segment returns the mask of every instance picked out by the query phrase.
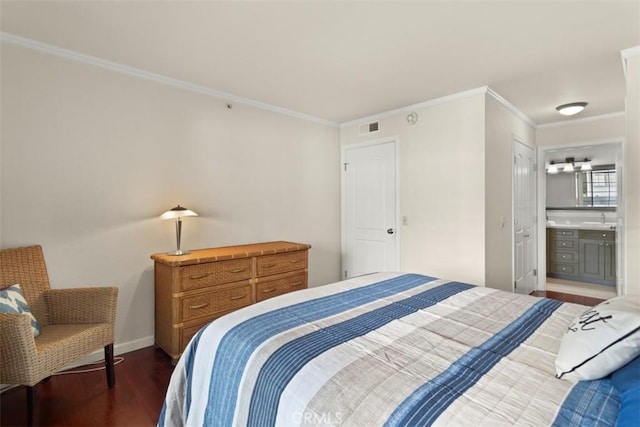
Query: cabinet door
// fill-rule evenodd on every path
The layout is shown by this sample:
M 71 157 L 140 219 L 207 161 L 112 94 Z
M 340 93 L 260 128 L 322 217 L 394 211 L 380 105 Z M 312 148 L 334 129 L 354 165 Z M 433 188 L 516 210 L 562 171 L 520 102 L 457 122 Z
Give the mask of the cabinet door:
M 579 242 L 579 267 L 580 277 L 604 280 L 604 243 L 602 240 L 580 239 Z
M 604 247 L 604 252 L 603 256 L 604 260 L 604 281 L 610 281 L 615 282 L 616 278 L 616 249 L 615 242 L 606 241 Z

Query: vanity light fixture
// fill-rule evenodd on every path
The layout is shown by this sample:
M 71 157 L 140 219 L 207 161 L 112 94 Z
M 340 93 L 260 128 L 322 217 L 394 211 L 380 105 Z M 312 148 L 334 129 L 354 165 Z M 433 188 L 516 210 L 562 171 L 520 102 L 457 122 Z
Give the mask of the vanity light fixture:
M 161 220 L 175 219 L 176 235 L 176 239 L 177 247 L 176 251 L 166 253 L 169 255 L 185 255 L 190 253 L 190 251 L 181 251 L 181 234 L 182 222 L 181 218 L 189 216 L 198 216 L 198 214 L 184 207 L 177 205 L 177 206 L 163 213 L 160 217 Z
M 550 161 L 549 165 L 545 171 L 549 174 L 556 174 L 560 172 L 573 172 L 577 170 L 583 171 L 592 170 L 591 159 L 585 158 L 582 160 L 577 160 L 573 157 L 568 157 L 561 161 Z
M 556 110 L 561 114 L 567 116 L 572 116 L 579 113 L 584 110 L 588 103 L 586 102 L 574 102 L 572 103 L 564 104 L 557 107 L 556 106 Z

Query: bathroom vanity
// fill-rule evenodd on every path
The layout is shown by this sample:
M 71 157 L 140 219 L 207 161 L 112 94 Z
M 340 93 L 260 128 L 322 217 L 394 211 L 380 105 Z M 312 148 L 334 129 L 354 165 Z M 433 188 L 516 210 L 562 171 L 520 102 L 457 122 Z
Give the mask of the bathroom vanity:
M 614 228 L 596 224 L 584 224 L 582 225 L 547 225 L 547 275 L 551 277 L 611 286 L 616 286 L 616 232 Z

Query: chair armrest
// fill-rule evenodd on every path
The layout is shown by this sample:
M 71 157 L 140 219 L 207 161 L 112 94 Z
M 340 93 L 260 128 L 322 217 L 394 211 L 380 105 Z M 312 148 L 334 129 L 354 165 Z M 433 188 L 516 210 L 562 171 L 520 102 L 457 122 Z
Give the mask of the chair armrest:
M 37 378 L 32 377 L 35 373 L 31 372 L 33 363 L 32 362 L 36 357 L 36 347 L 32 329 L 30 317 L 23 314 L 0 313 L 0 383 L 9 384 L 28 384 L 33 381 L 37 381 Z
M 118 287 L 88 287 L 86 288 L 50 289 L 45 292 L 45 299 L 49 313 L 49 324 L 55 324 L 109 323 L 115 324 Z

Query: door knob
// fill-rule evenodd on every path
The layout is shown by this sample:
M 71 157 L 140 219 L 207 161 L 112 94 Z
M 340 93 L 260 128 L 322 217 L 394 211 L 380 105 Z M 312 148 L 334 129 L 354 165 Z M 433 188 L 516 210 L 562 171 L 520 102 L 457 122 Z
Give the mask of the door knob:
M 394 230 L 393 228 L 389 228 L 388 230 L 387 228 L 387 233 L 390 234 L 394 234 Z

